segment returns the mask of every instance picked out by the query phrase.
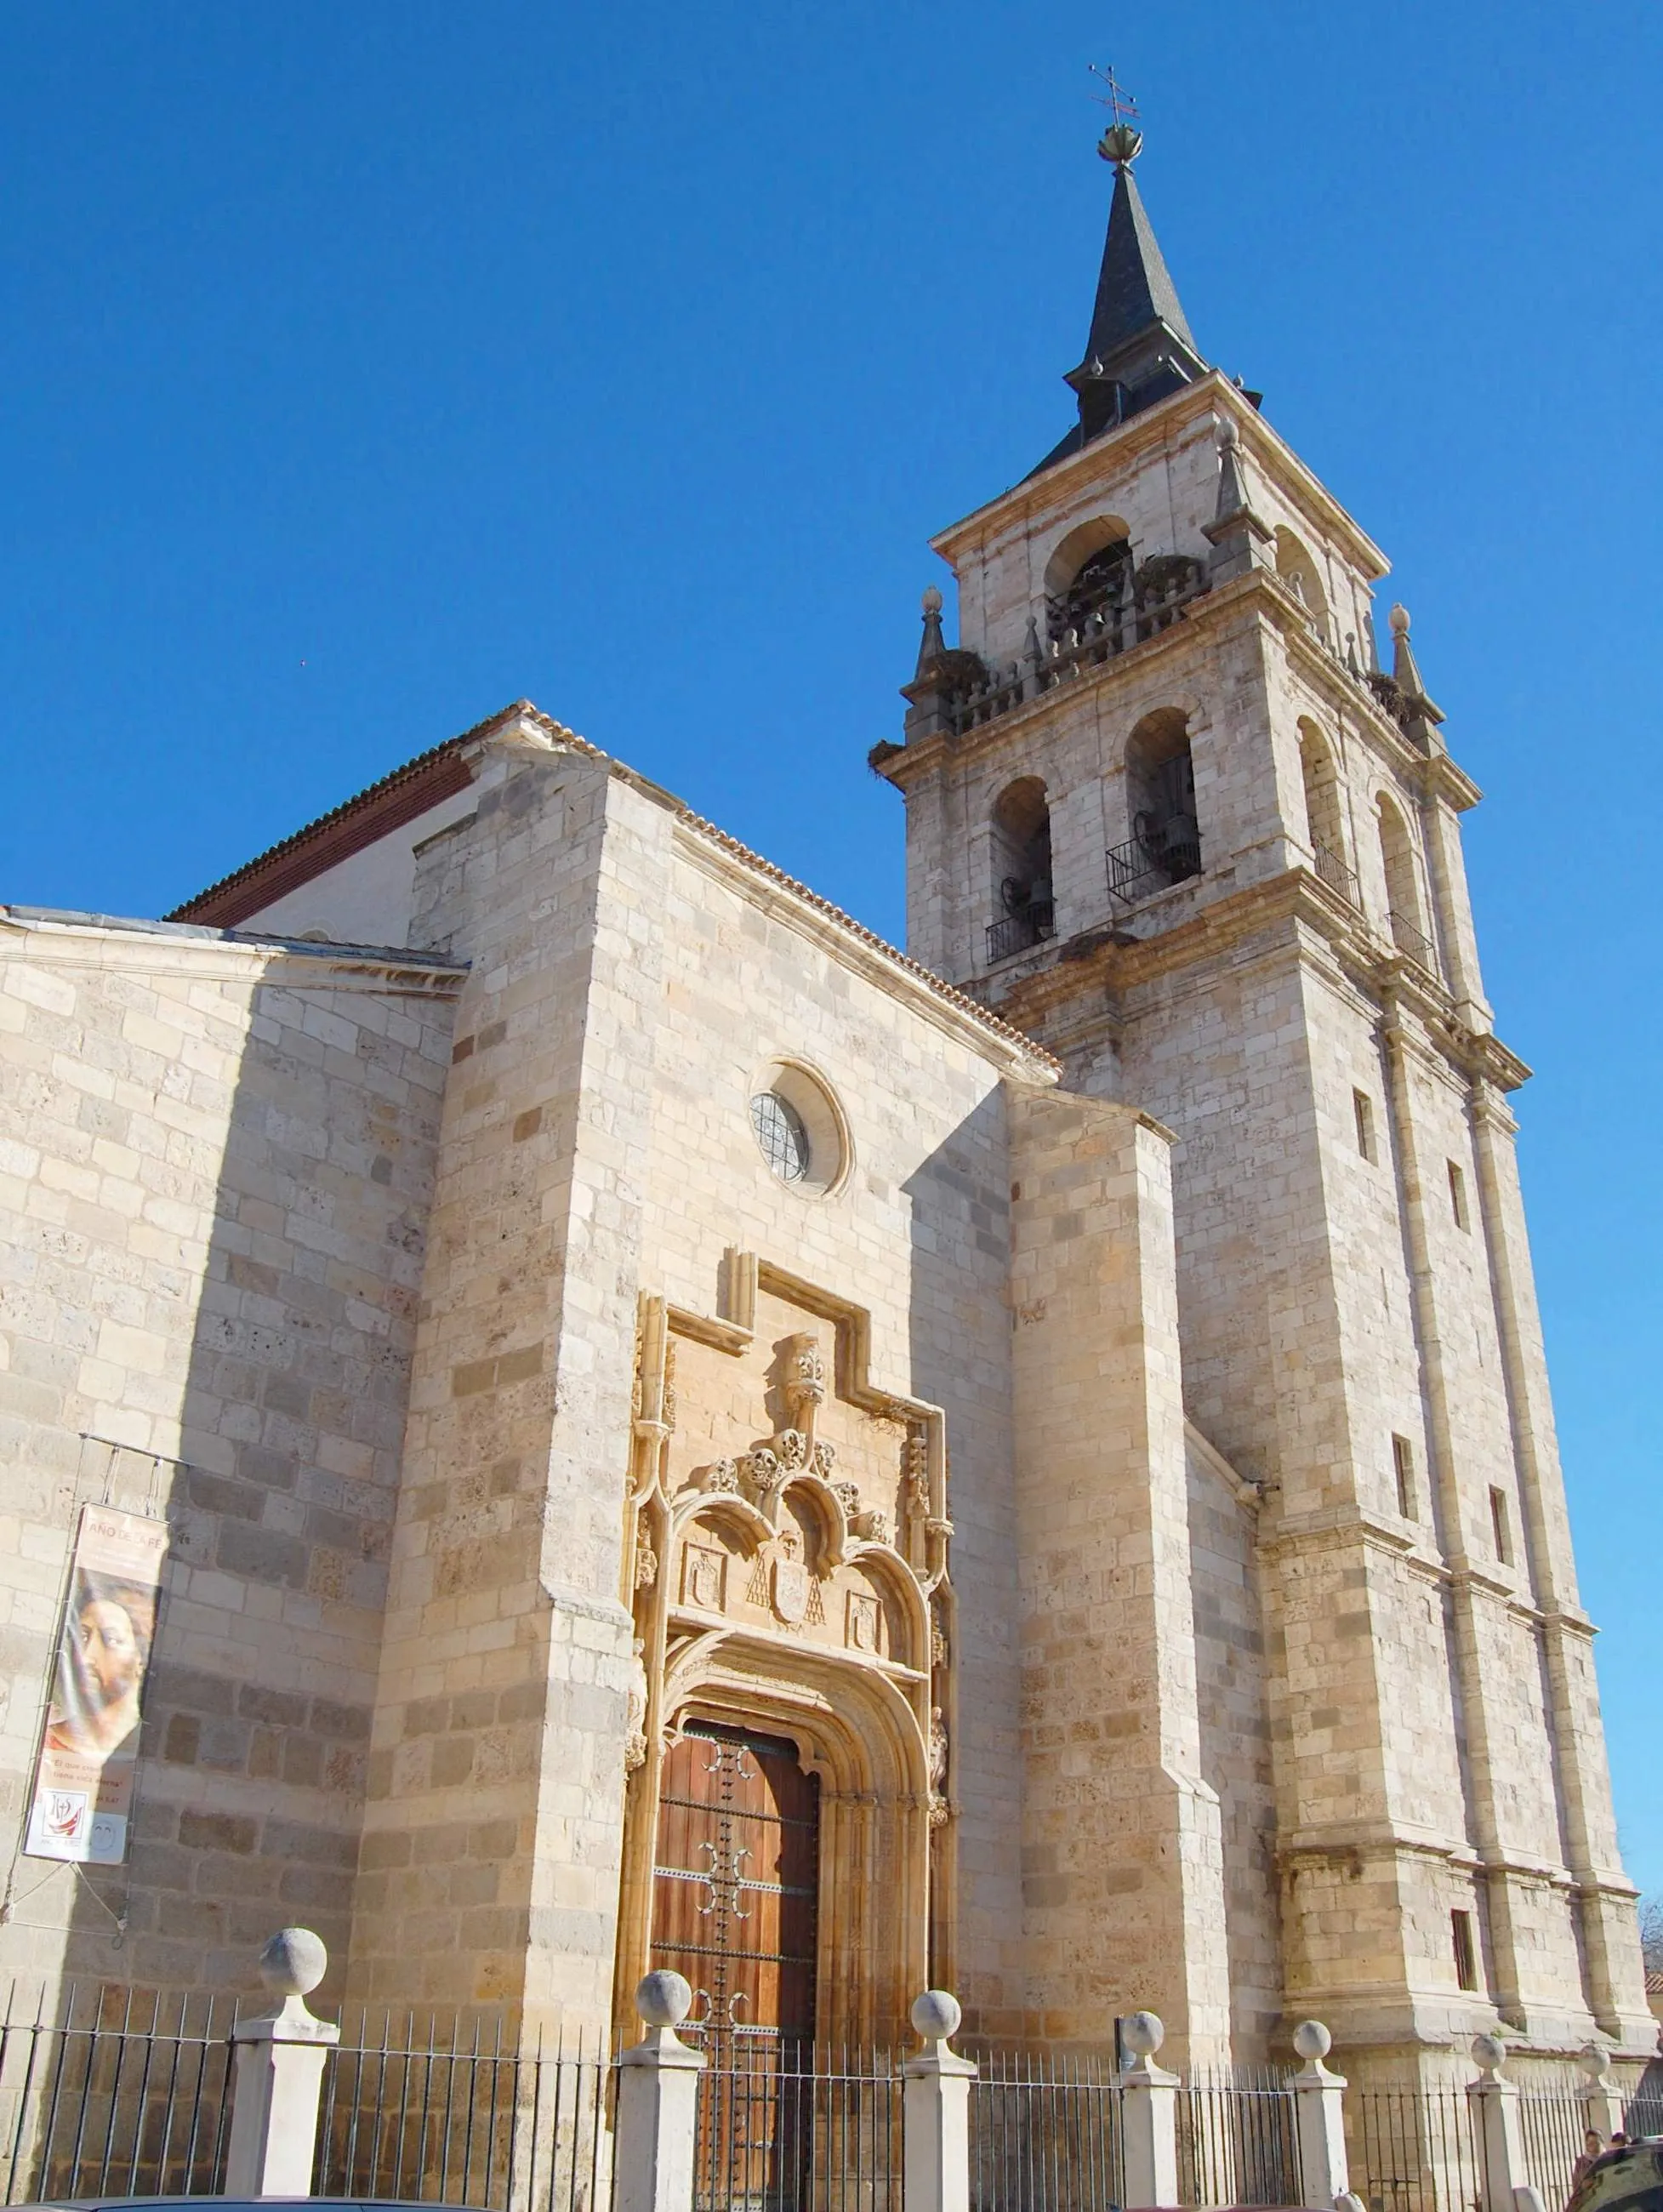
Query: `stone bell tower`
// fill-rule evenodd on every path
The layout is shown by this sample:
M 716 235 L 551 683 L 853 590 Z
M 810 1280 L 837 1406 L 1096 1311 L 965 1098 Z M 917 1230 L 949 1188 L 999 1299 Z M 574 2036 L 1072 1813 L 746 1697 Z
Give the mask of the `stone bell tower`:
M 1507 1100 L 1529 1073 L 1491 1030 L 1464 872 L 1459 820 L 1480 793 L 1452 757 L 1396 606 L 1390 674 L 1377 665 L 1372 595 L 1387 561 L 1241 388 L 1200 356 L 1133 178 L 1138 135 L 1119 121 L 1098 148 L 1116 172 L 1106 246 L 1083 360 L 1069 374 L 1078 420 L 1025 479 L 934 539 L 958 584 L 959 645 L 948 647 L 932 589 L 901 743 L 872 756 L 907 801 L 910 952 L 1059 1054 L 1071 1087 L 1135 1105 L 1171 1130 L 1184 1399 L 1196 1452 L 1235 1486 L 1224 1506 L 1192 1482 L 1195 1630 L 1223 1822 L 1227 1905 L 1239 2055 L 1253 2056 L 1300 2016 L 1319 2014 L 1349 2051 L 1393 2066 L 1499 2021 L 1537 2051 L 1566 2051 L 1599 2031 L 1632 2051 L 1652 2047 L 1630 1885 L 1617 1846 L 1587 1621 L 1579 1605 Z M 1225 1619 L 1202 1590 L 1210 1527 L 1226 1509 L 1247 1522 L 1241 1601 Z M 1117 1480 L 1113 1439 L 1103 1439 L 1102 1481 Z

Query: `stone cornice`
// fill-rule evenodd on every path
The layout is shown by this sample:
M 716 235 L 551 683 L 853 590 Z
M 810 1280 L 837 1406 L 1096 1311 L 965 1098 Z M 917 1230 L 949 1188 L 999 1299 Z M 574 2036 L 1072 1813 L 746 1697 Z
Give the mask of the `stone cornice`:
M 142 922 L 10 906 L 0 908 L 0 948 L 9 939 L 40 964 L 284 988 L 454 1000 L 466 979 L 468 964 L 439 956 L 394 948 L 359 947 L 188 925 Z
M 1419 1535 L 1411 1524 L 1383 1516 L 1363 1506 L 1344 1504 L 1308 1514 L 1281 1516 L 1268 1527 L 1262 1525 L 1257 1549 L 1265 1557 L 1278 1557 L 1286 1553 L 1331 1548 L 1336 1538 L 1360 1541 L 1406 1559 L 1412 1554 L 1415 1564 L 1435 1573 L 1437 1563 L 1418 1550 Z

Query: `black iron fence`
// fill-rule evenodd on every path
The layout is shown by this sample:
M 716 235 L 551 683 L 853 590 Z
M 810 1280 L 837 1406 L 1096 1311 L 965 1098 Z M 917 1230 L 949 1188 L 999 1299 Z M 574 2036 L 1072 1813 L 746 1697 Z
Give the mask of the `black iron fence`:
M 230 2115 L 231 2031 L 236 2006 L 221 2000 L 67 1987 L 48 2008 L 39 1996 L 32 2002 L 14 1985 L 0 2028 L 0 2148 L 7 2204 L 101 2194 L 164 2195 L 217 2192 L 222 2185 Z
M 970 2212 L 1108 2212 L 1126 2203 L 1120 2091 L 1110 2063 L 1089 2057 L 982 2050 L 972 2052 L 980 2069 L 969 2089 Z
M 1472 2212 L 1482 2199 L 1481 2148 L 1465 2087 L 1452 2085 L 1350 2088 L 1344 2096 L 1348 2160 L 1353 2189 L 1372 2212 Z
M 611 2124 L 614 2075 L 610 2051 L 601 2045 L 519 2047 L 502 2018 L 361 2015 L 348 2024 L 325 2061 L 313 2187 L 318 2196 L 442 2202 L 505 2212 L 604 2212 L 611 2199 Z
M 1178 2091 L 1177 2136 L 1180 2200 L 1186 2206 L 1293 2207 L 1304 2201 L 1295 2094 L 1285 2081 L 1268 2077 L 1257 2081 L 1199 2081 Z
M 609 2045 L 522 2043 L 507 2019 L 354 2015 L 325 2057 L 313 2187 L 322 2197 L 446 2202 L 492 2212 L 610 2212 L 616 2066 Z M 222 2191 L 231 2121 L 235 2005 L 226 2001 L 68 1988 L 47 2005 L 12 1994 L 0 2024 L 0 2155 L 7 2204 L 106 2195 L 172 2196 Z M 757 2043 L 722 2051 L 698 2081 L 695 2212 L 901 2212 L 904 2068 L 896 2054 Z M 1126 2200 L 1122 2090 L 1108 2058 L 980 2048 L 969 2087 L 970 2212 L 1111 2212 Z M 1371 2212 L 1475 2212 L 1484 2198 L 1482 2134 L 1465 2083 L 1350 2087 L 1344 2101 L 1352 2187 Z M 1296 2206 L 1304 2200 L 1295 2091 L 1287 2076 L 1237 2075 L 1181 2087 L 1175 2100 L 1180 2203 L 1188 2206 Z M 1521 2085 L 1518 2108 L 1526 2176 L 1551 2212 L 1564 2206 L 1587 2123 L 1583 2087 L 1569 2071 L 1563 2081 Z M 1625 2123 L 1633 2135 L 1663 2133 L 1663 2101 L 1648 2093 L 1628 2100 Z
M 823 2046 L 780 2045 L 759 2037 L 754 2045 L 740 2042 L 717 2054 L 699 2079 L 694 2196 L 695 2212 L 901 2212 L 902 2085 L 898 2060 L 888 2053 L 835 2051 Z

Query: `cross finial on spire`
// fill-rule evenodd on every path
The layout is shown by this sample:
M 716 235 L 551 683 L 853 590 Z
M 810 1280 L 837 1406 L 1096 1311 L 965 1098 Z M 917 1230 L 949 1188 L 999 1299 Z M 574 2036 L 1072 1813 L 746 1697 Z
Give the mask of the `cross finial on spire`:
M 1092 96 L 1111 111 L 1112 123 L 1097 144 L 1099 156 L 1123 168 L 1136 159 L 1143 143 L 1141 132 L 1134 127 L 1140 116 L 1134 101 L 1115 77 L 1112 64 L 1105 69 L 1091 64 L 1089 71 L 1108 87 L 1107 95 Z

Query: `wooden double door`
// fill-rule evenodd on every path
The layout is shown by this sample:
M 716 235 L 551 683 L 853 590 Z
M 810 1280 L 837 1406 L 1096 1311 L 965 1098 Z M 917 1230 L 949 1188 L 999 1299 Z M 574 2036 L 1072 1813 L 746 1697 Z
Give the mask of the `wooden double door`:
M 652 1965 L 680 1972 L 695 1992 L 693 2011 L 683 2033 L 707 2056 L 708 2071 L 701 2077 L 696 2194 L 706 2212 L 755 2212 L 801 2203 L 810 2151 L 810 2100 L 804 2095 L 815 2030 L 819 1832 L 818 1779 L 804 1772 L 791 1742 L 737 1728 L 694 1723 L 667 1754 L 662 1771 L 653 1873 Z
M 774 2050 L 805 2045 L 813 2040 L 819 1844 L 818 1780 L 803 1771 L 792 1743 L 746 1730 L 694 1723 L 667 1754 L 662 1772 L 654 1869 L 652 1964 L 683 1972 L 695 1993 L 689 2031 L 714 2063 L 743 2063 L 746 2045 Z

